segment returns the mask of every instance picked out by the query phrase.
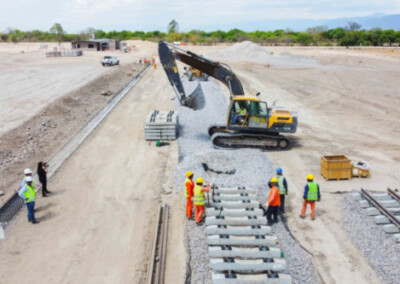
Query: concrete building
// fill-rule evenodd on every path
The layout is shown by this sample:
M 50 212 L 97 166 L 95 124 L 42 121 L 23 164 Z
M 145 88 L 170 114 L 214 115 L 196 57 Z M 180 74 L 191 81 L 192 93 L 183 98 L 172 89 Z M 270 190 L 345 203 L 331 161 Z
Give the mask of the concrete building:
M 107 39 L 88 39 L 90 40 L 86 40 L 72 41 L 71 44 L 72 49 L 77 49 L 89 51 L 101 51 L 108 50 L 112 51 L 121 49 L 120 48 L 120 42 L 119 40 Z

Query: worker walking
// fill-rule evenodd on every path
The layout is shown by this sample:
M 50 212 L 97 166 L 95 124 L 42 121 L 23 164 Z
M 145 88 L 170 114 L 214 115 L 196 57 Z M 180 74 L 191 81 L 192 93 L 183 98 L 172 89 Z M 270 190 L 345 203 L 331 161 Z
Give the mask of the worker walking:
M 196 185 L 194 188 L 194 193 L 193 202 L 195 206 L 195 220 L 197 225 L 200 225 L 201 223 L 204 211 L 204 207 L 205 201 L 204 192 L 209 191 L 209 184 L 207 187 L 203 187 L 203 182 L 204 184 L 203 178 L 200 177 L 196 179 Z
M 268 208 L 266 212 L 268 222 L 268 226 L 278 222 L 278 211 L 280 203 L 280 196 L 278 188 L 277 189 L 278 183 L 278 179 L 275 177 L 273 177 L 268 184 L 271 189 L 269 194 L 268 201 L 266 205 L 268 204 Z
M 276 170 L 278 182 L 278 187 L 280 195 L 280 201 L 279 212 L 283 214 L 284 212 L 285 214 L 285 197 L 288 193 L 288 187 L 286 179 L 283 175 L 282 172 L 282 168 L 278 167 Z
M 27 176 L 25 179 L 25 183 L 26 182 L 22 188 L 19 192 L 19 196 L 24 199 L 25 203 L 27 207 L 28 214 L 28 221 L 32 223 L 32 224 L 36 224 L 39 223 L 35 218 L 34 214 L 34 210 L 36 195 L 35 189 L 33 185 L 33 180 L 31 176 Z
M 314 183 L 314 177 L 312 174 L 308 174 L 310 175 L 307 175 L 307 184 L 305 187 L 303 198 L 304 200 L 302 208 L 300 217 L 304 219 L 305 217 L 307 205 L 310 204 L 311 210 L 311 219 L 315 221 L 315 201 L 320 201 L 321 196 L 319 186 L 315 181 Z
M 194 185 L 193 176 L 193 172 L 189 171 L 186 174 L 185 187 L 186 207 L 186 214 L 188 219 L 193 219 L 192 213 L 193 207 L 193 200 L 192 202 Z

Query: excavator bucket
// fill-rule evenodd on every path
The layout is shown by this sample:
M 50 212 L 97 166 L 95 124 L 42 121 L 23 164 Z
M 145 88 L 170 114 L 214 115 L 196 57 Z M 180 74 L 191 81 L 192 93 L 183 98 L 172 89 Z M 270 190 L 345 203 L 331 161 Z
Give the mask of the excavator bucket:
M 194 110 L 199 110 L 205 107 L 205 97 L 199 82 L 195 90 L 191 94 L 187 96 L 181 80 L 180 74 L 179 74 L 175 59 L 176 55 L 168 46 L 164 41 L 160 41 L 159 46 L 159 53 L 160 61 L 165 71 L 170 83 L 174 90 L 178 99 L 182 105 L 186 106 Z

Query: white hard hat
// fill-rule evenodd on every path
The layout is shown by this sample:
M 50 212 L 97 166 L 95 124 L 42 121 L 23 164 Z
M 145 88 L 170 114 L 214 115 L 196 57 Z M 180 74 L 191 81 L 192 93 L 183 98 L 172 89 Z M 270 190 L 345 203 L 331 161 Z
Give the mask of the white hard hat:
M 32 170 L 28 168 L 24 170 L 24 174 L 27 175 L 28 174 L 32 174 Z
M 32 180 L 33 180 L 31 176 L 27 176 L 29 177 L 26 177 L 25 181 L 26 179 L 26 182 L 32 182 Z

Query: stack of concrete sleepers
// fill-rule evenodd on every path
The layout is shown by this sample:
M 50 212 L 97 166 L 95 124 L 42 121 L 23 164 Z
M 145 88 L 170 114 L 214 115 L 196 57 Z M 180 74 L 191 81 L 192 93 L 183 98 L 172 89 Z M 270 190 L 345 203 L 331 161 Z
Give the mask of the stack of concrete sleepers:
M 263 214 L 263 210 L 259 208 L 259 204 L 257 200 L 256 193 L 253 189 L 243 187 L 231 188 L 220 188 L 214 185 L 213 192 L 213 199 L 211 203 L 211 207 L 206 209 L 207 216 L 205 221 L 209 254 L 211 260 L 212 276 L 213 283 L 218 284 L 234 284 L 259 283 L 288 284 L 292 283 L 290 275 L 284 273 L 286 269 L 286 262 L 281 256 L 281 251 L 278 247 L 278 242 L 277 237 L 272 235 L 271 227 L 267 225 L 267 221 Z
M 174 140 L 177 138 L 178 120 L 178 113 L 174 111 L 161 112 L 157 110 L 153 111 L 147 116 L 145 126 L 145 140 Z

